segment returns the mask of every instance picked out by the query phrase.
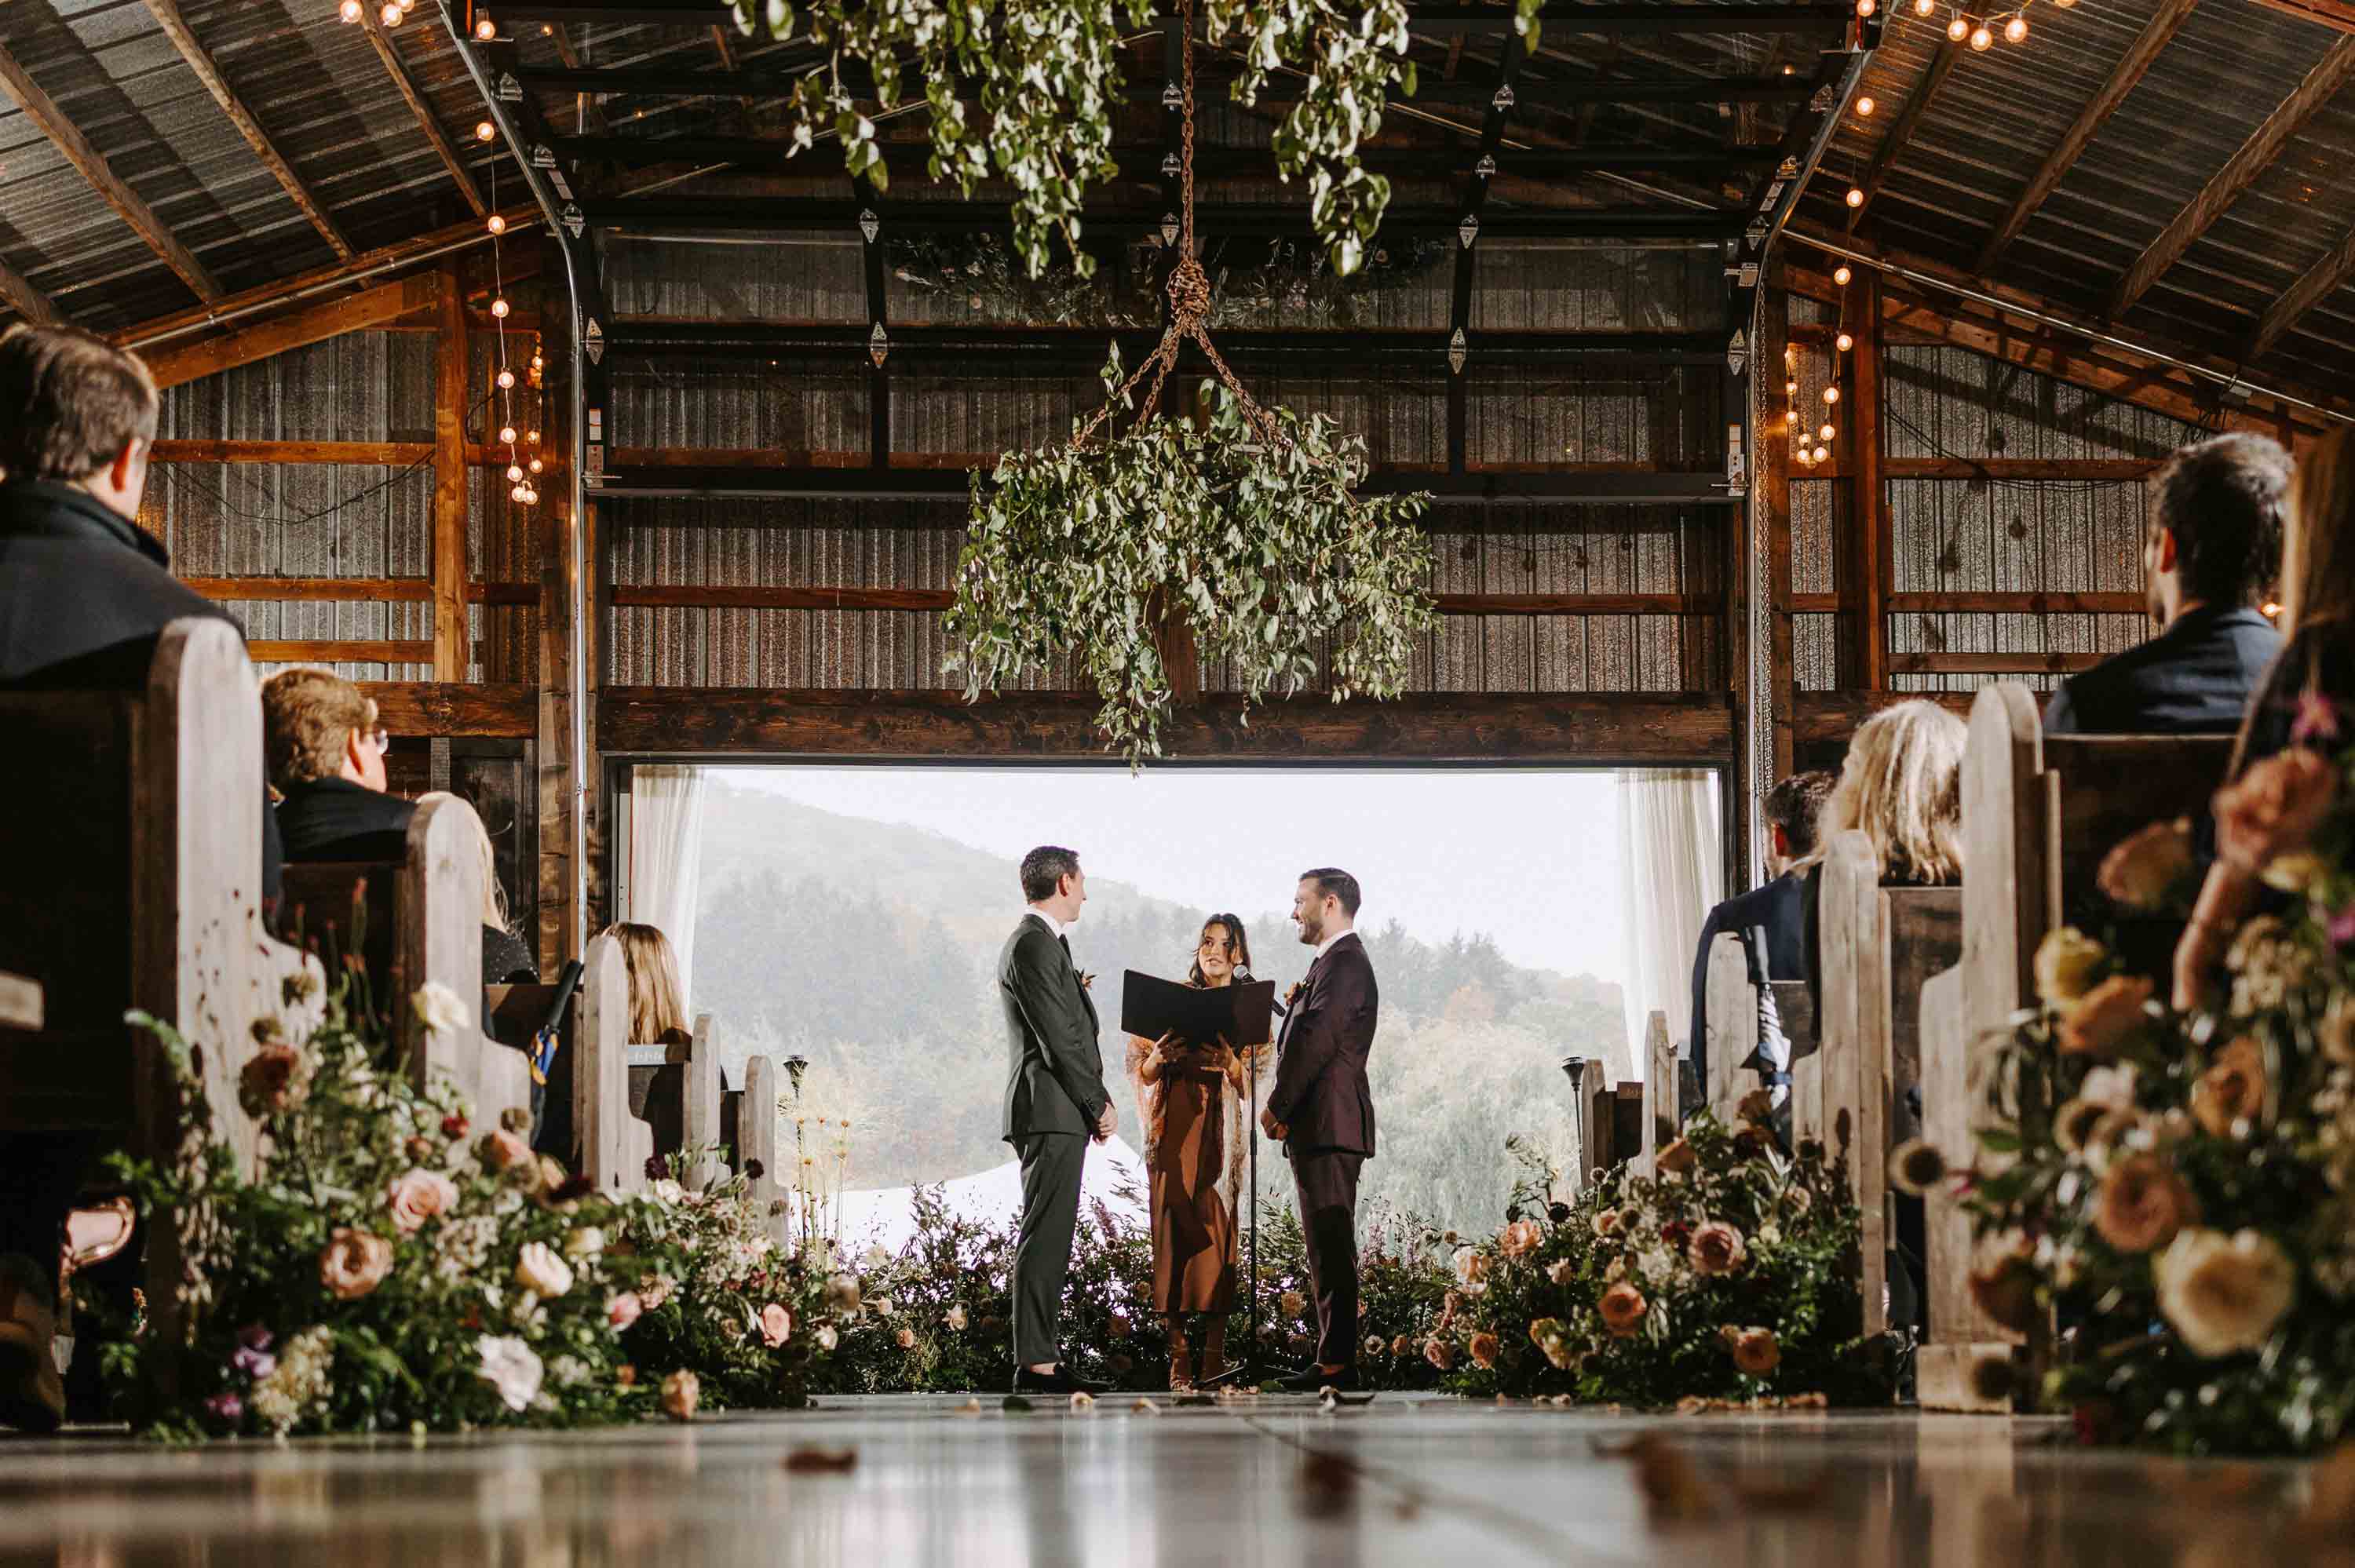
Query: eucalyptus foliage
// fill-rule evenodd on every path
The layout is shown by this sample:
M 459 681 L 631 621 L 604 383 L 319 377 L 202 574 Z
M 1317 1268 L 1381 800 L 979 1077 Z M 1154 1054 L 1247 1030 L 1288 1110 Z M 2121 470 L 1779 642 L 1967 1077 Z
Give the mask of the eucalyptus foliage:
M 1341 437 L 1330 420 L 1274 409 L 1268 417 L 1282 439 L 1267 441 L 1227 388 L 1206 388 L 1207 423 L 1146 418 L 1111 440 L 1004 455 L 990 476 L 975 476 L 973 517 L 946 627 L 970 699 L 1068 656 L 1080 660 L 1103 699 L 1098 727 L 1133 766 L 1161 752 L 1159 735 L 1172 694 L 1155 634 L 1164 617 L 1191 628 L 1203 662 L 1229 662 L 1249 702 L 1295 693 L 1316 679 L 1329 641 L 1331 695 L 1395 697 L 1404 682 L 1414 641 L 1435 624 L 1430 546 L 1412 523 L 1428 502 L 1424 494 L 1356 496 L 1369 467 L 1361 439 Z M 1103 371 L 1108 387 L 1122 380 L 1117 353 Z
M 1114 176 L 1112 115 L 1124 86 L 1119 57 L 1122 36 L 1151 25 L 1153 0 L 970 0 L 961 6 L 925 0 L 818 0 L 798 10 L 789 0 L 732 0 L 740 28 L 751 37 L 807 39 L 820 53 L 800 74 L 788 102 L 794 144 L 804 151 L 827 134 L 842 141 L 848 172 L 885 189 L 889 181 L 876 132 L 878 118 L 902 111 L 911 80 L 927 112 L 932 175 L 971 196 L 979 181 L 996 175 L 1011 183 L 1016 248 L 1033 277 L 1048 266 L 1050 237 L 1062 234 L 1083 277 L 1094 261 L 1079 245 L 1087 188 Z M 1377 132 L 1391 92 L 1413 95 L 1416 71 L 1407 58 L 1409 12 L 1401 0 L 1205 0 L 1202 14 L 1208 42 L 1235 51 L 1242 63 L 1231 97 L 1252 105 L 1278 74 L 1298 79 L 1296 101 L 1272 139 L 1281 175 L 1308 178 L 1313 228 L 1342 276 L 1357 270 L 1390 197 L 1389 182 L 1363 168 L 1359 150 Z M 1537 45 L 1539 0 L 1517 0 L 1513 24 L 1530 49 Z M 872 70 L 875 98 L 857 98 L 845 69 L 858 63 Z M 977 99 L 986 124 L 969 118 L 965 99 Z

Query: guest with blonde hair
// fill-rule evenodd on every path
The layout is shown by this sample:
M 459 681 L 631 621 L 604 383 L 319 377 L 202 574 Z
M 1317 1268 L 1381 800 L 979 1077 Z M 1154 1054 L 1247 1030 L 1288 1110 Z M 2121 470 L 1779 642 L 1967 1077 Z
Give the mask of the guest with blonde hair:
M 2355 431 L 2341 429 L 2307 454 L 2298 464 L 2286 511 L 2278 624 L 2286 640 L 2250 701 L 2214 815 L 2201 822 L 2202 848 L 2214 843 L 2214 858 L 2173 959 L 2173 1002 L 2180 1010 L 2196 1007 L 2241 922 L 2264 896 L 2264 821 L 2285 804 L 2268 782 L 2283 782 L 2278 764 L 2263 769 L 2275 779 L 2258 781 L 2253 795 L 2240 789 L 2252 771 L 2293 750 L 2312 752 L 2329 764 L 2355 735 Z M 2235 832 L 2245 808 L 2251 832 Z
M 504 889 L 498 874 L 496 849 L 486 824 L 477 810 L 472 817 L 482 877 L 483 976 L 485 985 L 537 983 L 538 977 L 529 947 L 514 930 Z M 431 801 L 461 800 L 464 798 L 449 791 L 431 791 L 417 798 L 420 807 Z
M 607 929 L 621 946 L 628 973 L 632 1042 L 637 1044 L 672 1044 L 692 1038 L 675 953 L 665 933 L 652 925 L 619 921 Z

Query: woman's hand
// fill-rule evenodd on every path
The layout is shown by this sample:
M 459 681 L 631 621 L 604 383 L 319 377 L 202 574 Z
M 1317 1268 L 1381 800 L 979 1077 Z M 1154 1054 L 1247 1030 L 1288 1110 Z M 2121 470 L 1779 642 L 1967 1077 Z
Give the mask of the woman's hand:
M 2228 933 L 2213 922 L 2195 921 L 2185 928 L 2173 955 L 2171 1004 L 2178 1012 L 2189 1013 L 2201 1007 L 2209 979 L 2225 953 Z
M 1153 1049 L 1153 1059 L 1156 1064 L 1165 1065 L 1176 1060 L 1183 1052 L 1183 1045 L 1176 1033 L 1172 1032 L 1162 1036 L 1155 1044 Z

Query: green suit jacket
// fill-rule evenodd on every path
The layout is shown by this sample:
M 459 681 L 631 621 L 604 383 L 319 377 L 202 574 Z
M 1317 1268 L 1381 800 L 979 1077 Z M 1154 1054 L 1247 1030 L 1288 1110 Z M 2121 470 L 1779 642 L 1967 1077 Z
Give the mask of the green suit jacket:
M 1009 1143 L 1039 1132 L 1091 1134 L 1110 1096 L 1103 1081 L 1097 1013 L 1066 948 L 1040 917 L 1027 914 L 1004 946 L 996 972 L 1007 1033 L 1009 1072 L 1005 1101 L 1003 1136 Z

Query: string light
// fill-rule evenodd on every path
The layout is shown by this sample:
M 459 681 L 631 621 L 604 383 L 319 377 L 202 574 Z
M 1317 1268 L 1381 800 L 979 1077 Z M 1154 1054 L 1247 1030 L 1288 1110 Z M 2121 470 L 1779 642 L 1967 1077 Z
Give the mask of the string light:
M 1916 17 L 1928 18 L 1934 15 L 1936 7 L 1936 0 L 1913 0 L 1913 10 Z
M 502 366 L 495 378 L 496 386 L 503 390 L 511 389 L 516 383 L 516 376 L 511 370 Z
M 505 477 L 512 483 L 519 485 L 525 476 L 521 464 L 511 463 L 505 471 Z
M 540 431 L 535 428 L 528 430 L 526 439 L 527 444 L 537 446 L 540 441 Z
M 494 123 L 487 119 L 478 122 L 474 132 L 479 142 L 487 143 L 493 141 L 496 135 L 496 129 Z
M 364 14 L 361 0 L 343 0 L 339 9 L 339 16 L 345 24 L 357 24 Z
M 387 28 L 398 26 L 406 14 L 396 0 L 387 0 L 379 14 L 379 19 Z
M 510 305 L 503 296 L 494 298 L 490 307 L 490 313 L 496 318 L 503 320 L 510 314 Z
M 1833 273 L 1833 280 L 1836 284 L 1844 287 L 1852 281 L 1852 270 L 1844 262 L 1836 268 Z
M 1835 341 L 1838 349 L 1843 353 L 1851 350 L 1854 345 L 1854 336 L 1844 330 L 1838 334 Z
M 532 474 L 537 475 L 542 471 L 544 466 L 541 459 L 534 456 L 527 466 Z
M 1877 10 L 1877 0 L 1856 0 L 1855 9 L 1859 17 L 1870 17 Z
M 1990 47 L 1994 37 L 1983 22 L 1972 31 L 1969 37 L 1970 47 L 1976 52 L 1983 52 Z
M 2281 612 L 2282 607 L 2278 601 L 2269 599 L 2262 608 L 2262 613 L 2268 619 L 2277 618 Z
M 511 445 L 517 440 L 516 428 L 511 425 L 502 426 L 498 433 L 497 440 L 500 444 Z
M 1829 421 L 1820 427 L 1818 433 L 1820 440 L 1827 442 L 1830 441 L 1837 434 L 1837 426 Z
M 1854 109 L 1860 118 L 1870 118 L 1874 112 L 1877 106 L 1875 100 L 1868 95 L 1858 98 Z
M 1950 40 L 1960 42 L 1969 35 L 1969 22 L 1958 12 L 1951 20 L 1945 31 Z
M 1837 383 L 1826 386 L 1821 397 L 1827 405 L 1836 405 L 1840 399 L 1840 391 Z
M 527 493 L 525 487 L 518 483 L 510 490 L 510 499 L 518 503 L 524 503 Z
M 506 231 L 507 225 L 503 216 L 494 213 L 486 220 L 487 231 L 494 237 L 502 236 Z
M 1844 199 L 1847 206 L 1851 208 L 1860 208 L 1866 198 L 1865 194 L 1860 187 L 1851 186 L 1848 191 Z
M 474 31 L 477 40 L 487 42 L 494 40 L 496 36 L 496 25 L 489 16 L 485 16 L 478 19 Z
M 2025 40 L 2028 36 L 2029 29 L 2024 12 L 2010 16 L 2004 28 L 2004 36 L 2008 42 L 2018 44 Z

